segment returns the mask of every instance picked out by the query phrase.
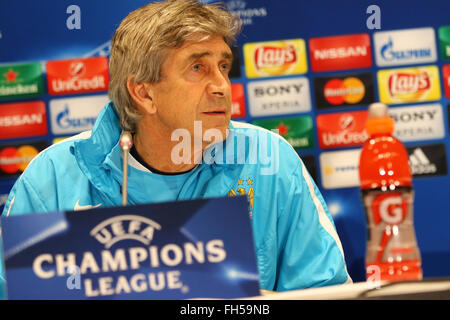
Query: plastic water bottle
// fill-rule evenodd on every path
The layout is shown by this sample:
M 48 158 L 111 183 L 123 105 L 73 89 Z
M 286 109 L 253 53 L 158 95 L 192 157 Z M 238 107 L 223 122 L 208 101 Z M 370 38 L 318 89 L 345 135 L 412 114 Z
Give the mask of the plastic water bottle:
M 402 142 L 392 136 L 394 129 L 394 121 L 388 114 L 388 106 L 381 103 L 375 103 L 369 106 L 369 115 L 366 124 L 366 130 L 370 138 L 364 143 L 360 157 L 359 171 L 362 197 L 365 208 L 368 226 L 368 235 L 366 257 L 366 278 L 377 272 L 381 279 L 389 282 L 415 280 L 422 280 L 421 258 L 416 239 L 413 221 L 413 208 L 414 192 L 408 154 Z

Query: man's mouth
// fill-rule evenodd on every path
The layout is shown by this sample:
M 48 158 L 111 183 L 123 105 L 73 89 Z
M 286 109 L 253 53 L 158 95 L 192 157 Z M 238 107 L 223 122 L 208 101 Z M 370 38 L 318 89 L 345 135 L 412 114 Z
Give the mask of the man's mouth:
M 216 115 L 224 115 L 227 113 L 224 111 L 219 110 L 215 111 L 203 112 L 204 114 L 209 115 L 215 116 Z

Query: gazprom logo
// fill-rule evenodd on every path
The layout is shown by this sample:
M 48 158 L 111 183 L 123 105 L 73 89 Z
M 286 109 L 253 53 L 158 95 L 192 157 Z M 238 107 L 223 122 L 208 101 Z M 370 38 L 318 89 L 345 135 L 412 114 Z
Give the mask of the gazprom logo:
M 435 32 L 433 28 L 429 27 L 424 28 L 406 29 L 398 30 L 374 32 L 375 57 L 377 65 L 382 67 L 387 66 L 405 65 L 410 64 L 429 63 L 437 61 L 437 54 L 435 36 Z
M 150 244 L 154 236 L 155 230 L 161 230 L 161 225 L 150 219 L 136 215 L 121 215 L 123 216 L 112 217 L 102 222 L 92 229 L 90 233 L 97 241 L 104 245 L 106 249 L 108 249 L 117 242 L 124 240 L 135 240 L 147 246 Z
M 59 113 L 56 118 L 56 122 L 60 128 L 65 129 L 73 128 L 76 129 L 80 128 L 82 130 L 85 128 L 93 126 L 96 120 L 96 117 L 85 117 L 81 118 L 71 117 L 69 108 L 67 104 L 66 103 L 64 110 Z
M 56 99 L 50 100 L 49 104 L 51 117 L 52 133 L 55 134 L 60 134 L 77 133 L 89 130 L 93 128 L 97 117 L 101 110 L 109 100 L 107 95 L 101 95 L 97 96 L 80 97 Z
M 381 55 L 385 61 L 404 60 L 415 59 L 426 58 L 431 57 L 431 49 L 429 48 L 410 49 L 404 50 L 395 50 L 392 38 L 389 38 L 388 42 L 382 46 L 381 51 Z

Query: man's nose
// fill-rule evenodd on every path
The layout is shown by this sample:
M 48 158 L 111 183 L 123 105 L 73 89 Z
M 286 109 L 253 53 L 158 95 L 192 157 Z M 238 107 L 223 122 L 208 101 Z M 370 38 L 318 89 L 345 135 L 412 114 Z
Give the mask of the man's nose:
M 230 87 L 228 76 L 225 74 L 219 69 L 218 69 L 213 72 L 212 72 L 210 81 L 208 85 L 208 92 L 211 94 L 218 96 L 225 96 Z

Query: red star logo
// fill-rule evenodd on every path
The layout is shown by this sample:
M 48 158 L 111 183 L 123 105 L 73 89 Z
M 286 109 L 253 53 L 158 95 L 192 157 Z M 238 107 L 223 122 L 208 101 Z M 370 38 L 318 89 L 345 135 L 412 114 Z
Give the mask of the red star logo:
M 18 73 L 13 71 L 12 69 L 9 69 L 9 71 L 3 75 L 6 77 L 7 82 L 16 82 L 16 78 L 18 75 Z
M 285 136 L 288 134 L 288 131 L 290 127 L 285 125 L 284 123 L 280 123 L 280 125 L 275 129 L 278 129 L 280 135 Z

